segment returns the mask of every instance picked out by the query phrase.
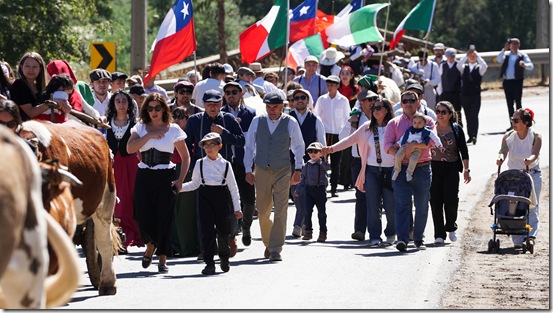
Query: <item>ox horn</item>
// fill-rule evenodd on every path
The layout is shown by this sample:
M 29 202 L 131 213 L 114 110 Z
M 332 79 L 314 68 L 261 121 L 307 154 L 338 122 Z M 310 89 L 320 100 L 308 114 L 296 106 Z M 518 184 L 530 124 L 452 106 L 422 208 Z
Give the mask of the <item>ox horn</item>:
M 77 177 L 65 169 L 59 168 L 58 167 L 58 172 L 61 176 L 63 181 L 65 181 L 69 183 L 73 186 L 82 186 L 83 184 Z

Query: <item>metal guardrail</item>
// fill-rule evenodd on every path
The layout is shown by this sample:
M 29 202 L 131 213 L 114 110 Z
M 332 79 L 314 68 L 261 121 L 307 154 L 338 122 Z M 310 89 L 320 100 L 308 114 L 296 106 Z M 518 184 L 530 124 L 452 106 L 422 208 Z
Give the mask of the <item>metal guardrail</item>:
M 533 72 L 528 76 L 541 76 L 543 78 L 549 76 L 549 66 L 545 66 L 550 64 L 550 48 L 543 48 L 541 49 L 534 49 L 520 50 L 523 52 L 527 53 L 529 57 L 535 66 Z M 478 52 L 479 55 L 485 60 L 488 65 L 488 71 L 484 77 L 484 81 L 494 81 L 499 79 L 499 72 L 501 65 L 496 59 L 500 51 L 491 51 L 487 52 Z M 166 89 L 169 95 L 172 96 L 172 90 L 173 86 L 177 81 L 177 79 L 168 79 L 166 80 L 160 80 L 156 81 L 158 85 Z M 167 71 L 175 71 L 193 68 L 195 62 L 191 61 L 175 65 L 167 69 Z M 218 54 L 195 61 L 198 66 L 218 61 L 220 56 Z M 265 68 L 264 70 L 268 72 L 276 72 L 280 71 L 281 67 Z M 238 48 L 237 49 L 229 51 L 228 56 L 235 56 L 240 53 Z M 457 54 L 456 57 L 458 60 L 465 56 L 464 52 L 463 54 Z M 418 57 L 412 57 L 417 61 Z

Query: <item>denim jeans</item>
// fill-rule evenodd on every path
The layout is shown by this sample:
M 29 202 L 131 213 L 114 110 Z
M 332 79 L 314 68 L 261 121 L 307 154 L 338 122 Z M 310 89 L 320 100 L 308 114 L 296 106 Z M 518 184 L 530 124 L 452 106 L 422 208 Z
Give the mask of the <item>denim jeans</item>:
M 367 223 L 369 231 L 370 240 L 382 240 L 381 236 L 382 232 L 382 224 L 381 217 L 382 213 L 381 206 L 381 202 L 385 211 L 387 223 L 384 233 L 386 237 L 396 235 L 395 210 L 394 191 L 390 190 L 379 185 L 380 170 L 390 173 L 392 173 L 393 167 L 382 167 L 381 169 L 377 166 L 371 166 L 367 165 L 365 175 L 365 182 L 364 184 L 368 214 L 367 215 Z
M 395 215 L 396 229 L 398 237 L 398 241 L 409 242 L 409 236 L 411 209 L 411 197 L 414 198 L 415 211 L 414 224 L 414 241 L 422 241 L 424 237 L 424 233 L 428 217 L 429 193 L 432 177 L 432 171 L 430 165 L 416 167 L 411 181 L 407 182 L 405 173 L 407 166 L 403 165 L 400 173 L 395 181 L 391 181 L 394 189 L 395 209 Z
M 537 200 L 535 198 L 536 205 L 529 208 L 528 224 L 533 228 L 529 233 L 529 236 L 536 237 L 538 231 L 539 225 L 539 200 L 541 192 L 542 184 L 542 180 L 541 169 L 536 168 L 529 171 L 530 176 L 531 176 L 534 183 L 535 192 Z M 515 244 L 521 244 L 524 240 L 525 236 L 517 235 L 512 235 L 512 242 Z
M 362 192 L 355 188 L 355 196 L 356 200 L 355 205 L 354 228 L 354 232 L 358 232 L 364 235 L 367 230 L 367 211 L 368 209 L 366 201 L 366 194 Z M 353 157 L 351 164 L 352 181 L 354 185 L 357 180 L 359 173 L 361 169 L 361 159 Z

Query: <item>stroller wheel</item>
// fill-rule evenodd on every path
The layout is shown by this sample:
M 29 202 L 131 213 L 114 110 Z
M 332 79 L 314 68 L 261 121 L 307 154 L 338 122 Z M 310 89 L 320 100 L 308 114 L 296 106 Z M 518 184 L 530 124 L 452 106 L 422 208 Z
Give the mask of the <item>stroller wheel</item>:
M 524 255 L 528 250 L 528 247 L 526 243 L 523 243 L 522 246 L 522 251 Z
M 498 238 L 495 243 L 495 252 L 498 253 L 499 253 L 500 249 L 500 241 Z
M 494 249 L 494 243 L 493 239 L 490 239 L 488 243 L 488 253 L 492 252 Z
M 528 250 L 532 255 L 534 252 L 534 246 L 535 244 L 533 239 L 528 239 L 527 242 Z

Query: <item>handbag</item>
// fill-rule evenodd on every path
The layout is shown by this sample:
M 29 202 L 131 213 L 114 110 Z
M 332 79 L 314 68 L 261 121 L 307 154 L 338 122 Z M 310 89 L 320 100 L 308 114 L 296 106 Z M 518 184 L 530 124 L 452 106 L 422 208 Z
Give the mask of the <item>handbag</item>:
M 382 160 L 380 147 L 379 140 L 378 127 L 376 126 L 373 130 L 375 146 L 377 159 L 377 163 L 379 164 L 379 186 L 390 190 L 393 191 L 392 182 L 392 172 L 387 172 L 382 170 L 381 165 Z

